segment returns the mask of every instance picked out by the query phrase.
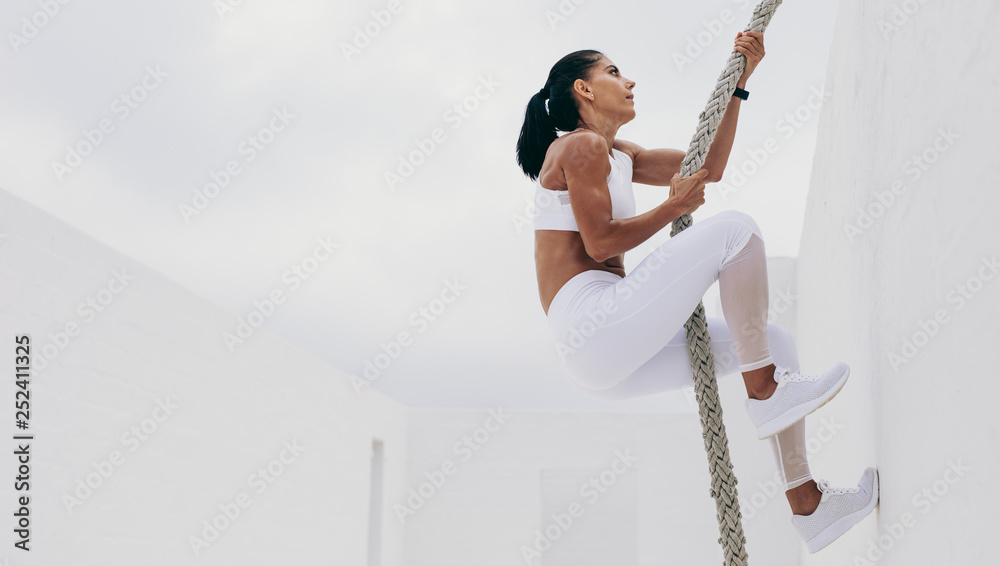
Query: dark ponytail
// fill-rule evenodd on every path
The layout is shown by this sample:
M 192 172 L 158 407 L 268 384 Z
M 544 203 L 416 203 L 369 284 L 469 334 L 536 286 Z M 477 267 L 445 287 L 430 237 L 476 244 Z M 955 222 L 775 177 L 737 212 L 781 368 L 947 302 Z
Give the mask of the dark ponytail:
M 588 80 L 594 64 L 604 55 L 600 52 L 593 50 L 582 50 L 568 54 L 558 61 L 551 69 L 544 87 L 530 99 L 525 111 L 525 116 L 516 147 L 517 162 L 526 175 L 533 181 L 538 178 L 548 148 L 557 137 L 557 131 L 573 131 L 579 126 L 580 116 L 576 101 L 573 95 L 573 83 L 578 79 Z M 544 104 L 548 98 L 548 113 Z

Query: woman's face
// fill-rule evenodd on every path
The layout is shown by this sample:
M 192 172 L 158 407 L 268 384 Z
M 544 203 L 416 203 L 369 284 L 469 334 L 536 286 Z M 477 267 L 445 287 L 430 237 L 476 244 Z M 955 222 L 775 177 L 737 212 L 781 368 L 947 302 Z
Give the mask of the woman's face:
M 611 60 L 603 56 L 592 66 L 591 75 L 588 81 L 576 81 L 578 93 L 602 115 L 620 116 L 622 123 L 629 121 L 635 117 L 634 101 L 632 97 L 632 90 L 636 83 L 623 76 L 619 68 Z

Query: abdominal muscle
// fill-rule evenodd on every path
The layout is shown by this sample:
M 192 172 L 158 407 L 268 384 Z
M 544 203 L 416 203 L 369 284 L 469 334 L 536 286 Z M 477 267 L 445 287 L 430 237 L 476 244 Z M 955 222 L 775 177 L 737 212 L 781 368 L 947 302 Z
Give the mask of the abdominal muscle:
M 551 303 L 557 292 L 565 283 L 578 274 L 590 270 L 604 270 L 624 277 L 623 254 L 612 257 L 602 263 L 595 260 L 587 254 L 579 231 L 535 230 L 535 258 L 539 295 L 543 309 L 547 316 Z

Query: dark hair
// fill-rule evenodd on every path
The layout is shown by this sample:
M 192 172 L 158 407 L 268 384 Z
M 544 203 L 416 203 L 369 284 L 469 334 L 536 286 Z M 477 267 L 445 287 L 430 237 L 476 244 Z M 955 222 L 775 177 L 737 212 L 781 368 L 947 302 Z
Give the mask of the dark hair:
M 560 59 L 551 69 L 544 87 L 530 99 L 525 111 L 525 116 L 516 147 L 517 162 L 527 176 L 533 181 L 538 178 L 548 148 L 557 137 L 557 131 L 573 131 L 579 126 L 580 116 L 578 107 L 573 95 L 573 83 L 578 79 L 588 80 L 594 65 L 604 54 L 595 50 L 581 50 L 569 54 Z M 545 99 L 548 99 L 548 113 L 545 106 Z

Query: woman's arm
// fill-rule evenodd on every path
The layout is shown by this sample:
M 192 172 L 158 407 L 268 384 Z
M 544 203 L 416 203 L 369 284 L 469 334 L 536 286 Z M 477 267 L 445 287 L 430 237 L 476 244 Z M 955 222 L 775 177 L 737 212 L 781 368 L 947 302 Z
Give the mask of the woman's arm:
M 632 159 L 632 182 L 654 186 L 669 186 L 671 178 L 680 171 L 681 164 L 686 155 L 684 151 L 668 148 L 646 149 L 635 143 L 619 139 L 615 139 L 614 147 L 628 154 Z
M 731 152 L 736 130 L 741 99 L 733 95 L 728 102 L 722 119 L 719 124 L 714 138 L 704 162 L 703 167 L 709 170 L 708 182 L 717 182 L 721 180 Z M 737 88 L 744 88 L 746 84 L 745 74 L 737 83 Z
M 728 102 L 703 166 L 710 171 L 708 182 L 717 182 L 721 180 L 733 145 L 741 99 L 733 95 Z M 763 36 L 761 32 L 751 31 L 747 32 L 739 32 L 734 42 L 734 50 L 743 54 L 746 59 L 745 67 L 736 84 L 737 88 L 745 89 L 749 77 L 764 56 Z
M 633 167 L 632 182 L 654 186 L 669 186 L 671 178 L 680 171 L 681 165 L 686 155 L 684 151 L 668 148 L 646 149 L 633 142 L 617 139 L 614 144 L 615 148 L 627 153 L 632 157 Z M 741 99 L 732 97 L 720 122 L 715 137 L 703 164 L 703 168 L 709 171 L 706 182 L 717 182 L 721 180 L 733 145 Z M 741 89 L 747 85 L 745 77 L 736 83 Z
M 564 141 L 566 153 L 571 157 L 572 166 L 563 168 L 570 196 L 570 201 L 579 232 L 588 255 L 599 263 L 637 247 L 675 219 L 692 210 L 704 202 L 704 179 L 708 173 L 704 169 L 692 176 L 683 189 L 648 212 L 626 219 L 612 219 L 612 201 L 606 179 L 610 171 L 608 148 L 604 139 L 593 133 L 580 133 Z
M 633 182 L 656 186 L 669 186 L 672 176 L 680 171 L 681 163 L 687 154 L 683 151 L 668 148 L 647 150 L 634 143 L 616 139 L 615 146 L 629 153 L 633 159 Z M 731 96 L 703 165 L 710 172 L 705 182 L 717 182 L 721 180 L 731 152 L 736 130 L 741 99 Z M 737 87 L 745 89 L 749 77 L 764 56 L 763 33 L 750 31 L 738 33 L 734 43 L 734 50 L 744 54 L 746 61 L 744 70 L 737 82 Z

